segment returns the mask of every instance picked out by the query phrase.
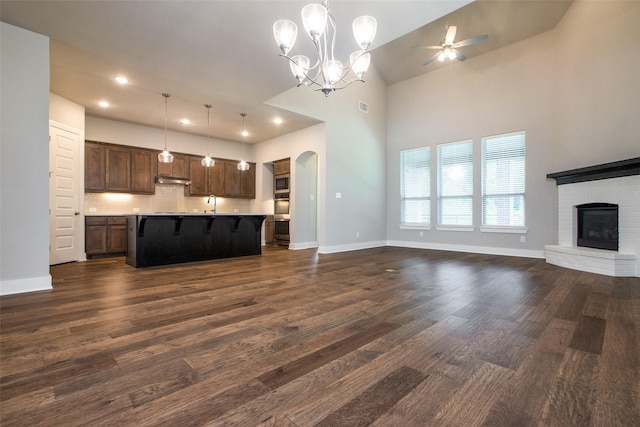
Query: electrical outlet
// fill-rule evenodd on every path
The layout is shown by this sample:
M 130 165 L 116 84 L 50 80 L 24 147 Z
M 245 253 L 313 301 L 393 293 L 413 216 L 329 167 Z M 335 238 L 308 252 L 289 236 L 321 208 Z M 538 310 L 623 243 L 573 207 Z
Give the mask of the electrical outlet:
M 334 196 L 338 199 L 342 198 L 342 194 L 340 193 L 336 193 L 336 196 Z
M 526 237 L 525 236 L 521 236 L 520 238 L 520 242 L 523 243 L 527 242 L 526 241 Z
M 134 207 L 133 210 L 134 213 L 138 213 L 140 212 L 140 208 Z
M 197 213 L 198 211 L 197 207 L 196 209 L 195 207 L 193 210 L 194 213 Z
M 360 233 L 358 232 L 356 232 L 356 238 L 359 238 L 360 237 Z
M 422 231 L 420 231 L 419 234 L 420 237 L 424 237 L 424 232 Z
M 90 207 L 89 210 L 89 212 L 97 212 L 97 208 L 93 207 Z

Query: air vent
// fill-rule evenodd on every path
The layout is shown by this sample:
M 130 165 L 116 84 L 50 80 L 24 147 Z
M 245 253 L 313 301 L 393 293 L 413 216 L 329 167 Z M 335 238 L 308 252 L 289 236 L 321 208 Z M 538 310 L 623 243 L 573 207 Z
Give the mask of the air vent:
M 369 107 L 370 106 L 366 103 L 365 102 L 359 101 L 359 106 L 358 104 L 359 111 L 366 113 L 368 113 Z

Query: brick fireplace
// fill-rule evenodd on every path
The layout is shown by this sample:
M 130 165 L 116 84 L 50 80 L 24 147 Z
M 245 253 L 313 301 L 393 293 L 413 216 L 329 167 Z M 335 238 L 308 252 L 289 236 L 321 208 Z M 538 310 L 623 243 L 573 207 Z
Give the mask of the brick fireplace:
M 545 246 L 546 262 L 568 268 L 611 276 L 640 277 L 640 158 L 632 159 L 550 174 L 546 177 L 555 179 L 558 186 L 558 244 Z M 578 218 L 577 207 L 585 205 L 618 205 L 618 250 L 600 249 L 578 246 Z

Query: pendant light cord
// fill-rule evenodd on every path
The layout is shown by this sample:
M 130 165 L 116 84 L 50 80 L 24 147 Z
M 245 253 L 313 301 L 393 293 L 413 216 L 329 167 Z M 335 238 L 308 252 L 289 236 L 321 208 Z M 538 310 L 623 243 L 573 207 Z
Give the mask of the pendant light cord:
M 162 96 L 165 97 L 165 121 L 164 125 L 165 129 L 165 139 L 164 150 L 167 151 L 167 126 L 168 106 L 168 99 L 171 95 L 168 93 L 162 93 Z

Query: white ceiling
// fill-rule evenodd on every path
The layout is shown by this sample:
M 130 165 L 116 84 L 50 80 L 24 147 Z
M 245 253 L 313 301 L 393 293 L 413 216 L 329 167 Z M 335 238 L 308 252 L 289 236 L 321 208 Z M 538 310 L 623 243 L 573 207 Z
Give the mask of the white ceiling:
M 0 0 L 1 21 L 48 36 L 51 40 L 51 91 L 84 106 L 88 115 L 163 128 L 165 113 L 163 91 L 171 94 L 168 105 L 169 129 L 202 135 L 207 135 L 207 103 L 212 104 L 210 135 L 220 139 L 241 141 L 241 112 L 246 112 L 247 142 L 258 142 L 316 124 L 316 120 L 269 106 L 264 103 L 274 96 L 296 86 L 287 61 L 280 57 L 272 35 L 272 23 L 279 18 L 293 19 L 301 26 L 299 11 L 306 2 L 254 0 L 149 1 L 50 0 Z M 444 34 L 446 23 L 459 26 L 457 40 L 487 33 L 491 34 L 488 41 L 470 47 L 464 52 L 469 57 L 553 28 L 569 6 L 571 1 L 485 1 L 473 3 L 453 13 L 471 0 L 409 1 L 382 1 L 334 0 L 329 3 L 338 27 L 337 56 L 346 60 L 350 52 L 356 48 L 351 32 L 351 20 L 363 14 L 375 16 L 378 21 L 378 31 L 373 47 L 373 63 L 387 85 L 431 70 L 420 65 L 431 52 L 411 49 L 414 44 L 438 44 Z M 311 44 L 300 31 L 292 53 L 310 54 Z M 125 86 L 117 85 L 113 79 L 118 75 L 126 75 L 131 82 Z M 96 104 L 103 99 L 112 103 L 107 110 Z M 177 124 L 181 118 L 189 118 L 193 123 L 186 126 Z M 277 127 L 271 121 L 277 115 L 285 121 Z M 325 96 L 318 92 L 318 102 L 323 102 Z M 296 90 L 311 90 L 302 86 Z

